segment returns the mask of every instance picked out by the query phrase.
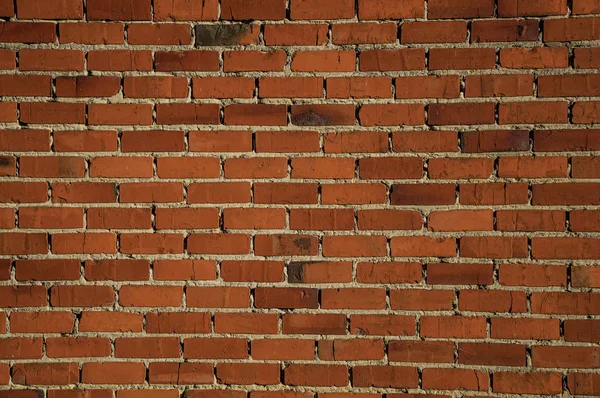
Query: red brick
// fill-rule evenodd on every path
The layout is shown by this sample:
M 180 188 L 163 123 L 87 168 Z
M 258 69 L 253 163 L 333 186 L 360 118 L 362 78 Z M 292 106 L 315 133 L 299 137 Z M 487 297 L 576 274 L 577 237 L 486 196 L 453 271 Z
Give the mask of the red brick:
M 278 261 L 223 261 L 221 264 L 221 277 L 228 282 L 279 282 L 283 281 L 283 263 Z
M 328 133 L 324 134 L 324 152 L 329 153 L 374 153 L 387 152 L 389 149 L 388 134 L 384 132 L 362 132 L 342 131 L 344 132 Z
M 348 0 L 334 0 L 326 5 L 324 5 L 316 0 L 292 0 L 290 6 L 290 17 L 292 20 L 321 19 L 349 19 L 354 17 L 356 13 L 354 1 Z
M 375 288 L 369 289 L 358 289 L 349 288 L 345 289 L 323 289 L 321 292 L 321 307 L 327 309 L 385 309 L 386 305 L 386 293 L 384 289 Z
M 383 104 L 379 105 L 369 104 L 361 107 L 359 111 L 359 121 L 362 126 L 384 126 L 407 125 L 419 125 L 424 124 L 425 118 L 423 105 L 419 104 Z
M 427 389 L 446 390 L 461 390 L 484 391 L 488 391 L 490 383 L 489 374 L 483 371 L 471 369 L 454 369 L 450 368 L 442 369 L 428 368 L 423 370 L 422 379 L 422 386 Z
M 122 183 L 120 187 L 120 203 L 158 203 L 181 202 L 183 199 L 184 193 L 183 184 L 176 182 L 158 182 L 154 183 Z
M 255 133 L 256 149 L 257 152 L 279 153 L 284 152 L 320 152 L 320 137 L 318 132 L 314 131 L 296 131 L 274 132 L 265 131 Z
M 466 290 L 460 292 L 459 305 L 459 309 L 467 311 L 492 312 L 500 313 L 505 312 L 514 313 L 527 312 L 526 297 L 525 292 L 500 291 L 488 290 L 490 291 L 480 290 Z
M 224 114 L 225 118 L 224 120 L 226 125 L 242 125 L 265 126 L 283 126 L 287 125 L 287 107 L 284 105 L 268 104 L 233 104 L 225 107 Z
M 183 98 L 187 97 L 188 91 L 188 82 L 186 77 L 146 77 L 136 76 L 134 77 L 124 77 L 124 93 L 125 97 L 136 98 Z
M 269 24 L 264 26 L 264 36 L 265 44 L 270 45 L 313 45 L 320 46 L 324 45 L 327 40 L 328 30 L 328 24 Z
M 188 187 L 188 203 L 250 203 L 251 195 L 250 184 L 246 182 L 237 182 L 225 183 L 222 182 L 218 183 L 202 183 L 190 184 Z
M 283 315 L 283 334 L 330 334 L 335 335 L 346 334 L 347 323 L 345 314 L 298 314 L 291 313 Z
M 467 36 L 467 26 L 465 21 L 447 21 L 431 22 L 404 22 L 401 26 L 400 40 L 402 44 L 411 43 L 459 43 L 465 41 Z
M 155 130 L 153 131 L 123 131 L 121 135 L 121 150 L 124 152 L 179 152 L 185 150 L 185 139 L 183 131 L 163 130 L 165 131 Z
M 124 23 L 76 22 L 74 23 L 59 23 L 59 29 L 60 35 L 59 39 L 61 43 L 92 44 L 124 44 Z
M 531 297 L 531 309 L 532 313 L 543 314 L 562 314 L 585 315 L 595 315 L 600 311 L 599 303 L 600 303 L 598 294 L 583 292 L 549 292 L 545 293 L 533 293 Z
M 182 305 L 183 289 L 181 286 L 122 286 L 119 290 L 119 300 L 120 304 L 126 307 L 176 307 Z
M 352 263 L 348 261 L 318 262 L 320 261 L 306 262 L 297 261 L 299 262 L 292 262 L 287 265 L 289 283 L 320 283 L 349 282 L 352 280 Z
M 224 168 L 225 178 L 283 178 L 288 174 L 287 159 L 283 158 L 268 158 L 263 157 L 259 158 L 230 158 L 225 161 Z
M 99 260 L 93 261 L 89 260 L 85 262 L 85 276 L 87 280 L 94 281 L 102 280 L 125 281 L 142 281 L 150 279 L 149 278 L 150 263 L 146 260 Z
M 125 312 L 119 312 L 83 311 L 78 327 L 80 332 L 141 332 L 142 330 L 143 315 L 135 313 Z
M 424 341 L 397 341 L 390 341 L 388 345 L 388 355 L 391 362 L 449 363 L 454 362 L 454 342 Z
M 591 40 L 597 40 L 600 36 L 600 31 L 597 27 L 599 17 L 587 17 L 589 18 L 554 19 L 548 20 L 544 22 L 544 42 L 570 41 Z
M 348 383 L 348 368 L 344 365 L 305 364 L 289 364 L 284 370 L 284 382 L 289 385 L 304 386 L 346 386 Z
M 156 313 L 150 313 L 146 314 L 146 331 L 150 333 L 168 334 L 173 333 L 184 333 L 188 334 L 197 333 L 205 333 L 210 332 L 210 314 L 204 313 L 162 312 L 158 312 Z
M 521 183 L 482 183 L 478 184 L 461 184 L 459 189 L 460 191 L 460 200 L 461 204 L 475 204 L 479 205 L 488 204 L 521 204 L 528 203 L 528 188 L 527 184 Z
M 364 158 L 359 160 L 360 179 L 418 179 L 423 177 L 423 160 L 416 157 L 407 157 L 403 158 L 397 157 L 392 157 L 388 158 Z
M 54 131 L 54 150 L 58 152 L 101 152 L 116 151 L 117 147 L 117 131 L 83 130 L 85 131 Z
M 358 15 L 359 19 L 371 19 L 375 20 L 380 19 L 399 19 L 422 18 L 424 15 L 424 3 L 419 0 L 387 0 L 383 1 L 373 0 L 358 0 Z
M 52 0 L 48 2 L 40 3 L 33 0 L 17 0 L 17 17 L 21 19 L 78 19 L 82 18 L 84 13 L 82 0 Z
M 532 49 L 510 48 L 500 50 L 500 66 L 508 68 L 563 68 L 568 67 L 568 58 L 569 56 L 567 47 L 537 47 Z
M 248 50 L 244 51 L 226 51 L 223 55 L 223 68 L 224 72 L 260 71 L 282 71 L 286 63 L 286 53 L 281 50 L 277 50 L 265 52 L 261 51 L 253 51 Z
M 282 234 L 278 235 L 257 235 L 254 240 L 255 254 L 261 256 L 278 256 L 301 255 L 316 255 L 318 247 L 317 238 L 313 236 L 290 234 Z
M 253 359 L 260 360 L 313 360 L 315 355 L 314 351 L 315 347 L 315 340 L 299 339 L 259 339 L 251 341 L 251 354 Z
M 11 332 L 16 333 L 72 333 L 75 321 L 75 317 L 71 312 L 61 311 L 54 311 L 50 312 L 13 312 L 10 317 Z
M 152 124 L 152 105 L 148 104 L 88 104 L 88 125 L 101 125 L 105 124 L 114 125 L 148 125 Z
M 18 260 L 15 267 L 17 280 L 78 280 L 80 277 L 80 262 L 76 260 Z
M 398 29 L 397 23 L 387 23 L 358 23 L 336 24 L 332 25 L 332 42 L 339 45 L 360 44 L 379 44 L 392 43 L 396 42 Z
M 175 358 L 180 356 L 180 347 L 179 338 L 175 337 L 162 337 L 158 338 L 119 338 L 115 339 L 115 358 Z
M 216 367 L 216 377 L 221 383 L 228 384 L 249 385 L 253 384 L 262 385 L 270 385 L 279 384 L 280 380 L 280 368 L 279 364 L 263 363 L 219 363 Z
M 186 20 L 197 21 L 217 20 L 219 7 L 218 0 L 154 0 L 154 21 L 184 21 Z
M 436 48 L 430 50 L 429 67 L 432 70 L 452 70 L 475 69 L 479 70 L 484 69 L 493 69 L 496 62 L 496 53 L 494 48 Z
M 354 366 L 352 369 L 353 385 L 359 387 L 368 387 L 372 386 L 376 387 L 397 388 L 416 388 L 418 384 L 418 378 L 417 369 L 412 367 L 386 366 Z
M 136 51 L 132 50 L 94 50 L 88 52 L 88 69 L 102 71 L 147 71 L 152 70 L 152 52 L 145 50 Z
M 322 186 L 322 200 L 324 204 L 339 204 L 343 205 L 352 204 L 378 204 L 385 203 L 387 196 L 387 187 L 380 183 L 366 183 L 364 184 L 327 184 Z
M 2 286 L 0 289 L 1 296 L 0 304 L 3 307 L 11 308 L 16 307 L 38 307 L 47 305 L 47 289 L 42 286 Z
M 207 51 L 189 50 L 187 51 L 157 51 L 155 55 L 155 65 L 156 71 L 219 71 L 219 53 L 215 51 Z M 153 65 L 151 61 L 149 65 Z
M 117 0 L 90 0 L 87 6 L 87 15 L 90 20 L 151 20 L 151 0 L 135 0 L 124 3 Z
M 536 346 L 532 348 L 532 362 L 534 367 L 541 368 L 595 368 L 600 352 L 597 347 L 580 347 L 540 346 Z
M 577 102 L 572 109 L 572 121 L 575 123 L 595 123 L 599 119 L 600 115 L 600 102 Z
M 573 4 L 572 9 L 573 14 L 595 14 L 599 13 L 600 9 L 600 5 L 599 5 L 593 0 L 575 0 Z
M 24 102 L 20 104 L 20 121 L 27 124 L 85 124 L 85 104 L 64 103 Z
M 501 285 L 518 286 L 566 286 L 567 270 L 566 266 L 562 265 L 526 264 L 501 264 L 499 271 L 499 280 Z
M 120 89 L 120 78 L 113 76 L 82 76 L 80 77 L 58 77 L 56 80 L 56 94 L 60 97 L 75 97 L 79 98 L 84 97 L 110 97 L 118 93 Z
M 156 120 L 158 124 L 219 124 L 219 105 L 215 104 L 184 104 L 173 104 L 158 104 Z
M 24 363 L 12 365 L 12 379 L 15 384 L 32 385 L 60 385 L 77 384 L 79 381 L 79 369 L 77 363 Z
M 140 384 L 144 382 L 146 374 L 146 367 L 141 363 L 107 362 L 90 362 L 88 363 L 83 363 L 81 377 L 81 382 L 85 383 L 102 384 Z
M 17 122 L 17 102 L 5 102 L 0 105 L 0 122 Z
M 56 39 L 56 24 L 49 22 L 0 22 L 0 39 L 2 42 L 19 43 L 53 43 Z
M 106 357 L 110 355 L 111 351 L 111 344 L 109 340 L 105 338 L 87 337 L 59 337 L 55 338 L 46 338 L 46 353 L 48 357 L 55 358 L 84 357 Z
M 489 285 L 493 283 L 493 268 L 492 264 L 447 264 L 449 263 L 431 264 L 427 264 L 427 284 L 458 285 Z
M 201 78 L 193 78 L 193 98 L 252 98 L 254 93 L 255 87 L 254 79 L 243 77 L 203 77 Z
M 392 79 L 388 77 L 354 77 L 350 78 L 344 77 L 332 77 L 327 79 L 327 98 L 391 98 Z
M 128 27 L 128 43 L 134 45 L 187 45 L 191 43 L 191 31 L 189 25 L 183 24 L 130 24 Z
M 11 338 L 2 339 L 3 343 L 0 349 L 0 358 L 5 360 L 22 359 L 40 359 L 42 356 L 42 350 L 43 338 L 38 338 L 11 337 Z
M 579 259 L 590 259 L 597 258 L 600 254 L 600 247 L 595 239 L 591 238 L 576 238 L 536 238 L 532 240 L 532 254 L 535 259 L 553 259 L 566 258 L 569 256 Z
M 241 152 L 250 151 L 252 148 L 252 133 L 248 131 L 223 131 L 191 131 L 189 134 L 189 150 L 192 152 Z M 183 146 L 183 137 L 182 135 L 182 148 Z
M 564 15 L 567 11 L 567 0 L 549 0 L 541 4 L 532 3 L 525 0 L 499 0 L 498 5 L 498 16 L 503 17 L 530 16 Z
M 259 79 L 259 96 L 262 98 L 319 98 L 323 96 L 323 78 L 317 77 L 265 77 Z
M 36 75 L 0 75 L 0 94 L 8 96 L 49 96 L 51 91 L 51 80 L 50 76 Z
M 240 338 L 186 338 L 184 341 L 184 358 L 201 359 L 246 359 L 248 356 L 248 343 L 246 339 Z
M 583 319 L 579 320 L 566 320 L 564 324 L 564 333 L 566 341 L 591 342 L 596 342 L 600 341 L 600 335 L 598 331 L 598 320 L 590 320 Z
M 4 0 L 0 1 L 0 16 L 5 17 L 10 17 L 14 16 L 15 12 L 14 7 L 14 1 L 10 0 Z
M 445 338 L 463 338 L 480 339 L 486 337 L 486 319 L 483 317 L 477 317 L 455 316 L 451 317 L 435 316 L 426 316 L 421 318 L 420 333 L 421 337 Z
M 243 0 L 222 0 L 222 12 L 221 19 L 228 20 L 251 20 L 255 19 L 262 20 L 281 20 L 285 18 L 286 14 L 286 4 L 285 0 L 254 0 L 250 2 Z
M 488 42 L 510 42 L 537 41 L 539 33 L 539 20 L 531 19 L 521 19 L 509 20 L 504 19 L 500 20 L 489 20 L 473 21 L 471 27 L 471 43 Z
M 435 179 L 485 179 L 489 178 L 492 173 L 494 168 L 493 159 L 489 158 L 436 158 L 429 160 L 429 167 L 428 171 L 430 178 Z
M 596 47 L 582 47 L 574 49 L 574 67 L 582 69 L 597 68 L 599 64 L 598 61 L 598 55 L 600 51 L 600 48 Z
M 494 378 L 494 384 L 493 388 L 494 392 L 507 393 L 543 394 L 562 393 L 562 374 L 558 373 L 545 373 L 539 372 L 521 373 L 499 372 L 495 372 L 493 376 Z
M 153 263 L 154 278 L 157 280 L 216 280 L 216 262 L 211 260 L 158 260 Z
M 493 17 L 495 5 L 495 0 L 463 0 L 459 1 L 454 4 L 450 4 L 445 0 L 432 0 L 428 5 L 428 19 L 469 18 Z
M 600 376 L 592 373 L 568 373 L 568 387 L 571 393 L 576 395 L 593 394 L 597 394 L 600 390 Z
M 214 319 L 214 325 L 215 332 L 220 333 L 249 334 L 278 334 L 279 317 L 278 314 L 270 313 L 228 313 L 216 313 Z
M 120 234 L 120 250 L 122 253 L 133 254 L 175 254 L 183 252 L 183 236 L 179 234 L 162 234 L 157 233 L 153 234 Z
M 417 48 L 406 48 L 402 49 L 379 49 L 362 51 L 359 56 L 359 67 L 360 71 L 393 71 L 416 70 L 421 70 L 425 69 L 425 50 Z M 350 71 L 354 71 L 353 67 Z
M 495 119 L 495 104 L 490 102 L 484 103 L 453 103 L 439 104 L 441 103 L 430 104 L 428 108 L 428 123 L 432 125 L 466 125 L 489 124 L 493 124 Z
M 409 335 L 414 336 L 416 332 L 416 325 L 414 317 L 398 315 L 350 315 L 350 325 L 351 333 L 355 335 L 379 335 L 383 336 L 394 335 Z
M 343 50 L 307 51 L 295 51 L 290 69 L 295 72 L 351 72 L 355 70 L 356 55 L 355 51 Z
M 461 141 L 463 152 L 471 153 L 474 152 L 509 152 L 528 151 L 530 147 L 529 131 L 525 130 L 491 130 L 493 131 L 465 132 L 463 133 Z
M 404 98 L 408 99 L 417 98 L 455 98 L 459 96 L 460 90 L 460 76 L 415 76 L 413 77 L 400 77 L 396 78 L 396 98 Z
M 454 292 L 450 290 L 423 290 L 411 289 L 409 290 L 391 290 L 390 293 L 391 305 L 392 309 L 436 311 L 443 310 L 447 310 L 451 309 L 455 296 Z
M 19 51 L 19 69 L 23 71 L 82 71 L 84 67 L 84 53 L 81 51 L 60 49 L 62 50 L 32 49 L 23 49 Z
M 495 339 L 511 339 L 534 340 L 558 340 L 560 337 L 560 321 L 557 319 L 542 319 L 508 318 L 492 318 L 491 325 L 491 337 Z

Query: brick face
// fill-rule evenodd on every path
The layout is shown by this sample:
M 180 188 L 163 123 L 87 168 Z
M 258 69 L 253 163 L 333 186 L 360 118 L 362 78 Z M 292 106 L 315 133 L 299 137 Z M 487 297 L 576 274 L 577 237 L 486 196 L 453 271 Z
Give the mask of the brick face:
M 0 398 L 415 398 L 600 395 L 600 181 L 600 1 L 587 0 L 0 0 L 0 299 Z

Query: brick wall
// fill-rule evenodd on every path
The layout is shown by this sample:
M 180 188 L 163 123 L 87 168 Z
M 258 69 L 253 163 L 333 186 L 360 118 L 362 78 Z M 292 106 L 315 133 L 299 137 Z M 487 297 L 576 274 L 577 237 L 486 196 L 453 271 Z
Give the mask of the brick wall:
M 600 395 L 600 258 L 600 131 L 594 126 L 600 119 L 600 0 L 0 0 L 0 309 L 0 398 L 407 398 Z

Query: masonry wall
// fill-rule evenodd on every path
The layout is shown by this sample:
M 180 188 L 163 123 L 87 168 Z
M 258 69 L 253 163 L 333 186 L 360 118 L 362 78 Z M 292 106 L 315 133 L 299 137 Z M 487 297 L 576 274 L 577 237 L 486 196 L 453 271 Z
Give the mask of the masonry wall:
M 0 398 L 416 398 L 600 395 L 600 189 L 600 77 L 600 0 L 0 0 Z

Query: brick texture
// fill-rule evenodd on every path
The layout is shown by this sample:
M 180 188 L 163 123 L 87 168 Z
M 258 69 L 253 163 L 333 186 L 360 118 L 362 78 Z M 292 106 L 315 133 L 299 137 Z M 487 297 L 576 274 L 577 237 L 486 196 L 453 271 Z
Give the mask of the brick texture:
M 441 398 L 530 396 L 600 396 L 600 71 L 600 0 L 0 0 L 0 398 Z

